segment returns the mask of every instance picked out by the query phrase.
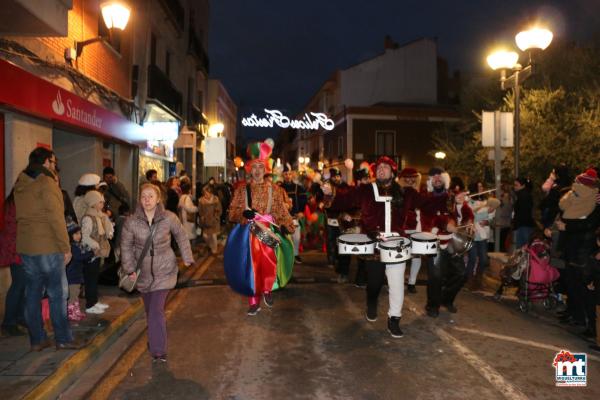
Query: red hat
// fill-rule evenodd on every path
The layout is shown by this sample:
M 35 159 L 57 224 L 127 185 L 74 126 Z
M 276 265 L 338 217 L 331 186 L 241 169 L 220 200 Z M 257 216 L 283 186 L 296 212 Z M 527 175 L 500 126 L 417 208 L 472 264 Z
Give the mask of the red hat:
M 396 173 L 397 171 L 397 164 L 390 158 L 386 156 L 382 156 L 376 161 L 374 170 L 375 169 L 376 170 L 379 165 L 379 164 L 383 163 L 388 164 L 391 168 L 393 173 Z
M 407 167 L 400 171 L 399 177 L 415 177 L 419 176 L 419 174 L 417 170 L 413 168 L 409 167 Z
M 577 176 L 575 180 L 579 183 L 588 186 L 597 186 L 598 182 L 598 178 L 597 173 L 593 168 L 588 168 L 585 172 Z

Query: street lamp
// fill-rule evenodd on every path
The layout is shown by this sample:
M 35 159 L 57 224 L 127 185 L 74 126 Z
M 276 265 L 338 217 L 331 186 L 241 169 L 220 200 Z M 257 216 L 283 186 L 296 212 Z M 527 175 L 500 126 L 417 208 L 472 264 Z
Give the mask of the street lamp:
M 107 1 L 100 4 L 101 13 L 106 26 L 109 31 L 109 35 L 112 35 L 115 30 L 124 30 L 126 27 L 131 13 L 131 9 L 128 5 L 121 1 Z M 80 42 L 75 42 L 75 58 L 80 57 L 85 46 L 106 39 L 105 37 L 99 36 Z M 71 49 L 66 49 L 71 51 Z
M 443 151 L 439 151 L 434 154 L 434 155 L 436 159 L 438 159 L 442 160 L 446 158 L 446 153 L 442 152 Z
M 514 155 L 515 163 L 514 170 L 515 178 L 519 176 L 519 158 L 520 136 L 520 84 L 532 75 L 534 72 L 533 56 L 534 52 L 541 51 L 547 48 L 551 43 L 553 36 L 552 32 L 544 28 L 535 27 L 519 33 L 515 36 L 516 45 L 523 51 L 529 52 L 529 64 L 524 69 L 518 62 L 518 53 L 507 51 L 498 51 L 489 55 L 487 61 L 490 67 L 494 70 L 500 70 L 501 74 L 501 86 L 502 90 L 513 89 L 514 97 Z M 507 77 L 507 71 L 514 71 L 513 74 Z
M 220 136 L 223 133 L 224 129 L 224 124 L 220 123 L 210 124 L 208 131 L 208 137 L 216 138 Z

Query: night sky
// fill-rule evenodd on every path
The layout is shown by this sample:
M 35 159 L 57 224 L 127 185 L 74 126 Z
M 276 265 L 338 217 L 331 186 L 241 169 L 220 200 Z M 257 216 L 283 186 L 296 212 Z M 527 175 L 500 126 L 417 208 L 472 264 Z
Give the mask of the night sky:
M 494 0 L 437 0 L 433 1 L 393 0 L 212 0 L 211 7 L 209 50 L 212 77 L 221 79 L 244 115 L 253 110 L 258 113 L 264 107 L 279 108 L 291 114 L 300 111 L 327 78 L 338 69 L 343 69 L 382 53 L 384 36 L 389 33 L 396 42 L 401 44 L 423 37 L 435 37 L 438 41 L 438 54 L 448 60 L 451 68 L 468 73 L 482 71 L 485 67 L 485 57 L 491 47 L 505 42 L 515 49 L 514 36 L 527 21 L 538 20 L 545 21 L 556 36 L 577 40 L 585 40 L 600 28 L 600 0 L 556 0 L 552 1 Z M 244 133 L 260 134 L 255 129 Z

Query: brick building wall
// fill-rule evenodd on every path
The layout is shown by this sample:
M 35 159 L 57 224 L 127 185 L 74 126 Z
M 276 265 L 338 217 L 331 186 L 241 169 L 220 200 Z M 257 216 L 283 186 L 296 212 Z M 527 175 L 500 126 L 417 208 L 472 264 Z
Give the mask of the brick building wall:
M 131 98 L 131 93 L 132 25 L 136 23 L 135 13 L 132 9 L 131 19 L 125 31 L 119 33 L 121 37 L 121 47 L 119 53 L 104 41 L 91 44 L 85 47 L 81 56 L 73 63 L 73 67 L 90 78 L 113 90 L 120 95 L 126 98 Z M 73 0 L 73 9 L 68 12 L 68 37 L 15 37 L 9 38 L 18 42 L 43 59 L 48 59 L 60 63 L 65 63 L 64 54 L 66 48 L 73 48 L 76 41 L 83 41 L 98 36 L 98 27 L 101 16 L 100 9 L 101 0 Z

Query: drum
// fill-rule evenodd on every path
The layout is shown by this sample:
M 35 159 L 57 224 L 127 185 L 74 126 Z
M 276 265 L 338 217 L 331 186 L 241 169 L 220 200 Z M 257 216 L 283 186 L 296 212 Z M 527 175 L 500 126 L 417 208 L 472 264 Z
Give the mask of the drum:
M 344 234 L 339 236 L 337 240 L 338 248 L 338 253 L 343 255 L 358 254 L 374 254 L 376 240 L 370 239 L 366 234 Z
M 473 243 L 473 234 L 465 230 L 459 230 L 453 234 L 448 244 L 447 251 L 451 254 L 457 256 L 462 256 L 468 252 L 471 248 Z
M 402 237 L 380 242 L 379 242 L 377 246 L 379 250 L 380 254 L 380 261 L 383 263 L 399 263 L 407 261 L 411 258 L 411 240 L 407 238 Z
M 276 248 L 280 243 L 279 238 L 265 226 L 261 223 L 252 221 L 250 224 L 250 232 L 256 236 L 261 242 L 268 246 L 272 248 Z
M 411 235 L 411 250 L 413 255 L 436 255 L 439 245 L 437 236 L 431 233 L 425 232 L 418 232 Z

